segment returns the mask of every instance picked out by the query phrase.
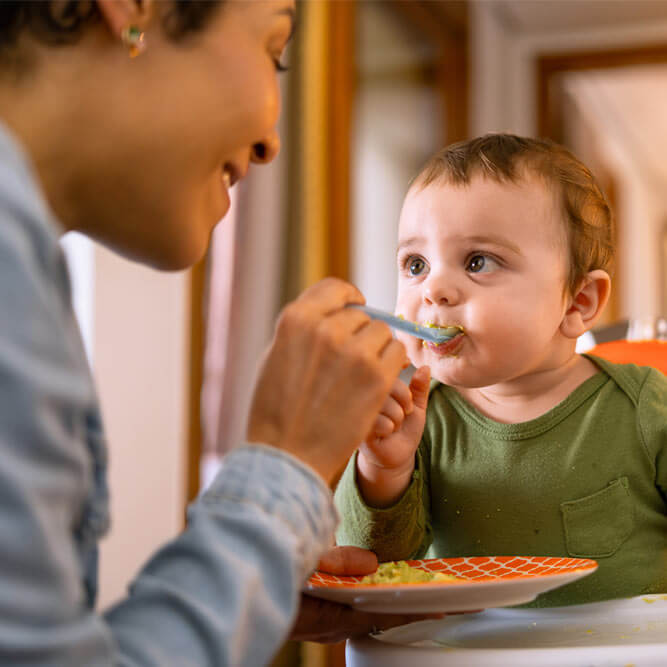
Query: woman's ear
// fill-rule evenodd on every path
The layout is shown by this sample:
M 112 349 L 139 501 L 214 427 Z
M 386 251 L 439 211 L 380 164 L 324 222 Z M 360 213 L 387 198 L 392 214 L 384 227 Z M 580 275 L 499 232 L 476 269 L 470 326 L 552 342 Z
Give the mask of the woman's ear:
M 575 339 L 593 327 L 599 318 L 609 298 L 611 286 L 611 279 L 606 271 L 598 269 L 590 272 L 584 277 L 574 295 L 570 297 L 570 301 L 560 326 L 560 332 L 568 338 Z
M 151 2 L 148 0 L 139 1 L 135 0 L 97 0 L 98 7 L 103 18 L 112 34 L 118 39 L 121 35 L 123 30 L 132 24 L 144 26 L 151 13 Z

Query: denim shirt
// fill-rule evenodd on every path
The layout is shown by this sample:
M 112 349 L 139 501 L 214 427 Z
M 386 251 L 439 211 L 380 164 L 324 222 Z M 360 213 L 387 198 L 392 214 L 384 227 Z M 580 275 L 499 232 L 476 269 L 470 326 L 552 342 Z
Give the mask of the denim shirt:
M 300 587 L 324 549 L 332 543 L 336 517 L 329 490 L 312 470 L 287 454 L 263 445 L 243 445 L 229 454 L 209 490 L 188 509 L 188 525 L 184 532 L 157 552 L 133 580 L 126 598 L 101 615 L 93 611 L 97 589 L 97 542 L 110 529 L 106 442 L 95 391 L 72 308 L 68 273 L 58 239 L 61 230 L 38 189 L 31 167 L 12 137 L 0 125 L 0 664 L 64 667 L 108 665 L 147 666 L 227 665 L 257 667 L 268 662 L 288 632 L 297 611 Z

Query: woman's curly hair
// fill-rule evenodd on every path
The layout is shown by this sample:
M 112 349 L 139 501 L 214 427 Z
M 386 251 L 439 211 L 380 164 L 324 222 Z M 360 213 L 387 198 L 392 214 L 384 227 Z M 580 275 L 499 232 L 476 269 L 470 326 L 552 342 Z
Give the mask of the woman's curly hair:
M 0 4 L 0 58 L 5 58 L 16 49 L 20 35 L 26 30 L 37 40 L 50 45 L 72 44 L 78 40 L 88 26 L 100 20 L 99 8 L 94 0 L 56 0 L 46 1 L 24 0 L 3 0 Z M 163 21 L 164 27 L 170 38 L 177 41 L 202 28 L 225 0 L 171 0 L 169 10 L 165 13 Z

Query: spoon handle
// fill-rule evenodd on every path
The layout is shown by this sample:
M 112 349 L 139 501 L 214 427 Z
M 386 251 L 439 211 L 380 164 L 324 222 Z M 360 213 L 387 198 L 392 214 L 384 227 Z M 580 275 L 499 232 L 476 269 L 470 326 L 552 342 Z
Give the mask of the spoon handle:
M 379 320 L 384 322 L 394 329 L 402 331 L 418 338 L 438 344 L 442 343 L 454 337 L 462 331 L 457 327 L 444 327 L 446 328 L 424 326 L 398 317 L 391 314 L 368 306 L 355 304 L 349 304 L 348 307 L 353 307 L 363 311 L 373 319 Z

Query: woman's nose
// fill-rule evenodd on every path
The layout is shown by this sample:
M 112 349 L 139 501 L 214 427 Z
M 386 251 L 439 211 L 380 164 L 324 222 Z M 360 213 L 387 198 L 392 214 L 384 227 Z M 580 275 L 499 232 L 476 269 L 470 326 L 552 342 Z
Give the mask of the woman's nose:
M 278 154 L 280 147 L 280 139 L 278 133 L 274 130 L 261 140 L 253 145 L 250 158 L 252 162 L 262 164 L 271 162 Z

